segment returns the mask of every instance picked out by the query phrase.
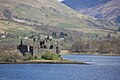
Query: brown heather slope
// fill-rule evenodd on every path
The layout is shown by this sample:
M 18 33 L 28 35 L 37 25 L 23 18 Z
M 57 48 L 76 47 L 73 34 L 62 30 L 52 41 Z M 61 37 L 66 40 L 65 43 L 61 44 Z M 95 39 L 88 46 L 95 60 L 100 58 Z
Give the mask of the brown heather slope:
M 3 1 L 5 0 L 0 0 L 0 8 L 1 6 L 0 11 L 4 14 L 0 14 L 3 15 L 9 19 L 11 18 L 17 21 L 21 21 L 20 20 L 16 20 L 22 18 L 24 20 L 20 22 L 25 22 L 26 20 L 29 22 L 31 20 L 36 21 L 40 23 L 42 22 L 46 24 L 50 24 L 57 25 L 59 23 L 64 23 L 80 25 L 81 24 L 79 20 L 78 19 L 86 18 L 88 17 L 80 14 L 79 14 L 73 10 L 69 8 L 64 5 L 61 4 L 55 0 L 7 0 Z M 15 19 L 16 17 L 17 19 Z M 26 19 L 30 19 L 28 20 Z
M 61 3 L 60 3 L 56 0 L 0 0 L 0 17 L 1 19 L 5 19 L 14 21 L 24 23 L 31 25 L 32 24 L 36 25 L 40 25 L 45 24 L 59 27 L 66 28 L 80 28 L 82 31 L 81 27 L 85 29 L 89 29 L 94 31 L 94 29 L 107 29 L 110 27 L 108 26 L 113 26 L 113 24 L 109 25 L 101 26 L 101 21 L 100 21 L 96 19 L 95 18 L 80 14 L 72 9 Z M 84 30 L 83 32 L 85 32 Z M 91 30 L 90 32 L 92 32 Z

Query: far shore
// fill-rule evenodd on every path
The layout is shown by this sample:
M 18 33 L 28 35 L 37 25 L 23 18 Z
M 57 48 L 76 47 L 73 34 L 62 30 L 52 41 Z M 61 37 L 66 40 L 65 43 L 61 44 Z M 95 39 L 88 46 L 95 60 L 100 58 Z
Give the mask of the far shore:
M 0 64 L 77 64 L 90 65 L 89 63 L 85 62 L 79 62 L 75 61 L 61 60 L 62 61 L 56 60 L 33 60 L 29 61 L 25 61 L 13 62 L 0 62 Z
M 84 53 L 75 52 L 71 52 L 68 50 L 63 50 L 61 54 L 63 55 L 72 54 L 80 55 L 78 54 L 83 55 L 92 55 L 105 56 L 120 56 L 120 54 L 116 54 L 108 53 L 104 54 L 96 53 L 84 52 L 86 53 L 82 52 Z

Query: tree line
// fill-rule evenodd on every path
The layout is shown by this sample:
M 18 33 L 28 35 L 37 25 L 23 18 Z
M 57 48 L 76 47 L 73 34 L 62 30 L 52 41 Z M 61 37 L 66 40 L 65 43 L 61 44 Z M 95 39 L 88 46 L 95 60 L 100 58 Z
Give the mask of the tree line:
M 105 54 L 109 53 L 108 54 L 112 53 L 110 54 L 120 54 L 120 50 L 119 52 L 120 48 L 120 37 L 116 37 L 118 38 L 114 38 L 102 40 L 85 40 L 81 39 L 74 42 L 70 50 L 72 52 L 89 52 L 94 53 Z

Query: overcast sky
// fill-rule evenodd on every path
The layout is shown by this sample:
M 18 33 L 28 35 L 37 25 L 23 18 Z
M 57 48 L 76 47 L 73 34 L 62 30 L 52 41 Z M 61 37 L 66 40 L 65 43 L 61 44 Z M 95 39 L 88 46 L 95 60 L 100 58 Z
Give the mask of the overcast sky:
M 64 0 L 58 0 L 60 2 Z

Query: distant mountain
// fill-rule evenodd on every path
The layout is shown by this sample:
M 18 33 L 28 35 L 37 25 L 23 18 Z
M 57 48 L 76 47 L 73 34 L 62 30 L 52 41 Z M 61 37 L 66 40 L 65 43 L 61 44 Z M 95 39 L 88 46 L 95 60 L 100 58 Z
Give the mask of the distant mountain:
M 120 0 L 65 0 L 61 3 L 63 3 L 72 8 L 80 12 L 80 13 L 90 15 L 95 17 L 96 18 L 100 18 L 111 21 L 111 20 L 115 22 L 120 22 Z
M 71 7 L 72 8 L 77 10 L 85 8 L 89 8 L 98 6 L 99 5 L 104 4 L 112 0 L 65 0 L 61 2 L 65 4 L 66 4 L 66 5 Z

